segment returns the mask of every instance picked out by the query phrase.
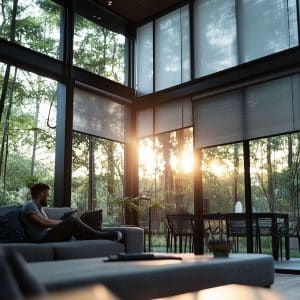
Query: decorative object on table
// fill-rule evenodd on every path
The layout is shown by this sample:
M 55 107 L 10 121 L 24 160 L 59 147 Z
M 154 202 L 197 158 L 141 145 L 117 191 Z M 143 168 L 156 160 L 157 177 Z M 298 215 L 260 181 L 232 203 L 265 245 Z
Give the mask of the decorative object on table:
M 229 239 L 227 235 L 224 231 L 221 222 L 220 223 L 216 228 L 209 227 L 207 230 L 208 236 L 207 245 L 208 249 L 212 252 L 214 257 L 228 257 L 229 254 L 232 248 L 233 242 Z

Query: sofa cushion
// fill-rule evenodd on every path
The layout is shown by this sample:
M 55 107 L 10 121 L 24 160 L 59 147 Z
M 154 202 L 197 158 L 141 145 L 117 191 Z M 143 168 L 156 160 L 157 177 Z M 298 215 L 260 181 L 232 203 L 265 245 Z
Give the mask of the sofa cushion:
M 0 296 L 0 300 L 15 299 L 23 299 L 22 294 L 14 277 L 12 270 L 7 261 L 6 256 L 2 250 L 1 248 L 0 250 L 0 292 L 1 290 Z
M 72 241 L 55 243 L 51 243 L 54 249 L 54 260 L 61 260 L 81 258 L 86 258 L 101 257 L 113 254 L 117 254 L 120 252 L 124 252 L 125 248 L 123 244 L 118 242 L 109 240 L 97 240 L 76 240 Z
M 42 261 L 46 261 L 53 260 L 54 258 L 54 251 L 52 245 L 52 243 L 4 243 L 3 245 L 2 243 L 2 248 L 8 251 L 12 251 L 14 250 L 19 252 L 24 258 L 27 262 Z
M 47 294 L 46 293 L 46 289 L 37 278 L 31 273 L 29 268 L 26 262 L 22 256 L 18 252 L 14 251 L 9 251 L 6 255 L 7 260 L 10 266 L 20 290 L 25 297 L 35 297 Z
M 28 239 L 20 219 L 20 208 L 16 207 L 15 208 L 17 209 L 12 209 L 8 210 L 6 214 L 4 214 L 0 215 L 0 241 L 3 242 L 24 242 L 28 241 Z

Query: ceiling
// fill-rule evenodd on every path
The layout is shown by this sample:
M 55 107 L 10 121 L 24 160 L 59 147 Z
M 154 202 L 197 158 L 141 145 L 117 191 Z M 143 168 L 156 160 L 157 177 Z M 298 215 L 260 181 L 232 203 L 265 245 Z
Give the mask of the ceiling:
M 181 3 L 188 2 L 185 0 L 110 0 L 112 1 L 106 0 L 95 0 L 99 3 L 125 18 L 131 22 L 137 23 L 149 18 Z M 108 5 L 110 1 L 112 5 Z

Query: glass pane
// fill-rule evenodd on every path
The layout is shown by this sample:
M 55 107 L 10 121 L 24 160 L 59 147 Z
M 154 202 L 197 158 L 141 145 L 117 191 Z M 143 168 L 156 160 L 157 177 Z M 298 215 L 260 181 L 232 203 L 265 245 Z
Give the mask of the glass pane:
M 242 143 L 233 144 L 204 149 L 202 150 L 203 160 L 202 168 L 203 174 L 203 184 L 204 210 L 205 213 L 226 213 L 235 212 L 235 207 L 237 202 L 241 202 L 242 212 L 245 212 L 244 185 L 244 171 L 243 148 Z
M 299 188 L 299 169 L 300 147 L 300 132 L 261 139 L 250 142 L 251 176 L 252 208 L 254 213 L 279 213 L 288 214 L 289 220 L 300 217 Z M 269 236 L 261 236 L 262 252 L 272 254 L 272 242 L 270 234 Z M 299 257 L 298 242 L 295 237 L 290 239 L 291 257 Z M 283 227 L 283 219 L 277 217 L 276 221 L 277 228 Z M 291 221 L 290 225 L 293 225 Z
M 125 80 L 125 36 L 111 31 L 101 26 L 78 15 L 76 15 L 74 27 L 74 54 L 73 61 L 74 65 L 96 74 L 115 81 L 124 84 Z
M 189 13 L 188 6 L 176 10 L 156 20 L 155 25 L 155 87 L 156 91 L 176 85 L 190 79 L 190 63 L 189 48 L 185 47 L 190 43 L 189 34 Z
M 55 58 L 61 58 L 60 49 L 60 27 L 62 7 L 54 2 L 47 0 L 21 0 L 15 1 L 9 0 L 7 1 L 1 0 L 0 19 L 0 37 L 22 45 L 31 49 Z M 17 5 L 17 9 L 14 9 L 14 5 Z
M 22 204 L 26 199 L 30 197 L 28 188 L 32 184 L 38 182 L 43 182 L 49 184 L 53 190 L 54 180 L 55 158 L 56 118 L 57 86 L 57 82 L 17 68 L 0 64 L 0 82 L 3 82 L 2 90 L 2 94 L 6 94 L 3 113 L 1 119 L 0 174 L 0 204 Z M 4 76 L 5 72 L 9 73 L 8 88 L 5 90 Z M 49 205 L 53 205 L 52 200 Z
M 121 199 L 123 199 L 124 169 L 124 146 L 123 144 L 102 139 L 79 133 L 74 132 L 73 137 L 72 192 L 71 206 L 82 211 L 99 209 L 103 209 L 103 225 L 110 226 L 124 224 L 123 211 Z
M 242 142 L 234 144 L 205 149 L 201 150 L 203 159 L 202 163 L 203 201 L 203 210 L 205 215 L 204 222 L 205 233 L 204 235 L 206 244 L 213 234 L 218 240 L 226 232 L 226 236 L 234 242 L 234 248 L 235 252 L 247 252 L 246 229 L 246 220 L 245 215 L 240 213 L 245 213 L 244 177 L 244 167 L 243 146 Z M 239 231 L 236 231 L 235 224 L 238 224 Z
M 237 49 L 236 18 L 235 11 L 235 1 L 233 0 L 214 1 L 208 0 L 197 0 L 194 5 L 194 20 L 195 24 L 194 28 L 195 46 L 195 76 L 198 77 L 225 69 L 238 64 Z
M 241 61 L 245 62 L 274 53 L 295 46 L 297 42 L 296 17 L 296 4 L 294 0 L 290 1 L 284 0 L 276 0 L 272 1 L 266 0 L 255 1 L 251 0 L 241 0 L 238 6 L 240 39 Z
M 142 203 L 139 219 L 140 225 L 144 227 L 148 227 L 148 204 L 151 208 L 152 249 L 156 251 L 166 251 L 166 240 L 165 213 L 193 213 L 194 204 L 193 199 L 193 132 L 191 128 L 175 131 L 158 135 L 154 138 L 147 138 L 139 140 L 139 189 L 140 195 L 146 195 L 151 197 L 151 203 Z
M 136 89 L 140 95 L 151 93 L 153 92 L 153 21 L 147 24 L 138 28 L 137 27 L 136 50 Z

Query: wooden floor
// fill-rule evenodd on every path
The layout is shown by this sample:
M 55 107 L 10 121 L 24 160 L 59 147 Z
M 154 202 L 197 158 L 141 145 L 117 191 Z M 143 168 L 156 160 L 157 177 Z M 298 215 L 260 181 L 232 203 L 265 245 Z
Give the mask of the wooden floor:
M 275 273 L 275 279 L 274 283 L 271 288 L 272 291 L 282 295 L 285 300 L 299 300 L 300 298 L 300 275 L 296 275 L 284 274 Z

